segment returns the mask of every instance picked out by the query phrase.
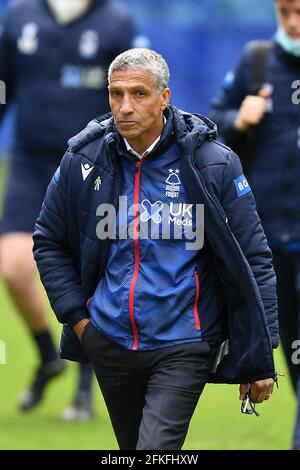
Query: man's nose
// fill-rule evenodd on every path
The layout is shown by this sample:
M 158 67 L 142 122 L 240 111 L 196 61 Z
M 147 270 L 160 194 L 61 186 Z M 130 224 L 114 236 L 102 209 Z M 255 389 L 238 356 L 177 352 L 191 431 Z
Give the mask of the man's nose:
M 128 95 L 124 95 L 123 98 L 120 110 L 120 112 L 124 114 L 128 114 L 132 112 L 133 111 L 133 107 L 132 106 L 130 97 Z
M 289 32 L 294 32 L 299 30 L 300 22 L 300 18 L 298 14 L 292 13 L 288 16 L 287 25 Z

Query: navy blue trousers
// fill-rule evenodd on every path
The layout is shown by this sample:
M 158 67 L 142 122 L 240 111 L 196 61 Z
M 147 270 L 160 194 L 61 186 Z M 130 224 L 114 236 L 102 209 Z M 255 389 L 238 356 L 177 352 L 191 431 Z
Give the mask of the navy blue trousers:
M 159 450 L 163 449 L 174 450 L 180 450 L 184 442 L 188 429 L 189 423 L 209 375 L 213 361 L 214 351 L 206 341 L 178 345 L 153 351 L 136 351 L 128 350 L 113 342 L 106 337 L 90 323 L 84 330 L 82 338 L 84 347 L 93 365 L 110 417 L 120 450 Z

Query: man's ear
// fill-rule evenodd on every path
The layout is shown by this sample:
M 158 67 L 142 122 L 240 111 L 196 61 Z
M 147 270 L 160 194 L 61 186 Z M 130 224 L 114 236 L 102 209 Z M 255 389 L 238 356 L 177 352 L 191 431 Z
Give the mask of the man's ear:
M 164 110 L 167 106 L 168 105 L 170 100 L 171 92 L 170 88 L 164 88 L 164 89 L 161 94 L 161 110 Z

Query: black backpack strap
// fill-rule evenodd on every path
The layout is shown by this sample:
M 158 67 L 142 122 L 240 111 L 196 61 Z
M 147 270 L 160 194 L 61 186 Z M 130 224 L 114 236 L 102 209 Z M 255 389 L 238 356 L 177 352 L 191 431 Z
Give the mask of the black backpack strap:
M 257 95 L 265 82 L 266 78 L 266 69 L 268 54 L 272 45 L 272 41 L 254 41 L 247 44 L 246 52 L 247 56 L 247 60 L 250 68 L 250 88 L 248 94 Z M 256 145 L 255 130 L 250 127 L 247 132 L 241 133 L 236 133 L 230 138 L 226 138 L 226 144 L 234 150 L 239 156 L 243 166 L 245 175 L 250 176 L 256 156 Z
M 257 41 L 250 42 L 250 54 L 251 76 L 251 86 L 253 94 L 257 94 L 261 88 L 265 81 L 266 69 L 266 65 L 268 54 L 270 50 L 272 42 L 264 40 Z

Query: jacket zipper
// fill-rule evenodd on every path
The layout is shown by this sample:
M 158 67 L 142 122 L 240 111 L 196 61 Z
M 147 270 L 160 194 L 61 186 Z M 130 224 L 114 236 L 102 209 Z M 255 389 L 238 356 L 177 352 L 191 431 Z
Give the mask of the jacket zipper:
M 194 315 L 195 323 L 197 331 L 200 331 L 201 327 L 200 319 L 199 314 L 198 308 L 198 304 L 200 296 L 200 285 L 199 276 L 197 272 L 198 271 L 195 271 L 196 289 L 196 293 L 194 305 Z
M 141 167 L 144 160 L 143 159 L 135 163 L 135 169 L 134 192 L 134 234 L 133 238 L 134 246 L 134 269 L 131 283 L 129 293 L 129 313 L 131 325 L 133 333 L 133 343 L 132 350 L 137 350 L 139 341 L 137 324 L 136 324 L 134 312 L 134 301 L 135 289 L 139 272 L 140 266 L 140 258 L 139 235 L 139 208 L 140 186 Z

